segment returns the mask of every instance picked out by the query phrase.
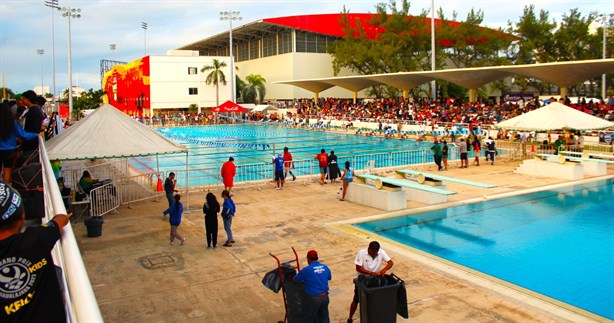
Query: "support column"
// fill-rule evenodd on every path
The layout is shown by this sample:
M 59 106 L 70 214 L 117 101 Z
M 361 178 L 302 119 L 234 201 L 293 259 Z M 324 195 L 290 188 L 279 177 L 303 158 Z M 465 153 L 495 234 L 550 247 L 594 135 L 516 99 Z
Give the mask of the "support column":
M 473 88 L 474 89 L 469 89 L 469 102 L 476 102 L 477 100 L 477 89 Z
M 404 99 L 407 99 L 409 94 L 407 93 L 409 93 L 408 90 L 403 90 L 402 94 Z
M 319 92 L 315 91 L 317 92 L 314 92 L 315 101 L 318 101 L 319 99 Z
M 567 98 L 568 93 L 566 92 L 568 92 L 567 87 L 560 87 L 560 97 L 564 99 L 566 96 Z
M 356 104 L 357 100 L 357 93 L 359 92 L 354 91 L 353 94 L 353 103 Z

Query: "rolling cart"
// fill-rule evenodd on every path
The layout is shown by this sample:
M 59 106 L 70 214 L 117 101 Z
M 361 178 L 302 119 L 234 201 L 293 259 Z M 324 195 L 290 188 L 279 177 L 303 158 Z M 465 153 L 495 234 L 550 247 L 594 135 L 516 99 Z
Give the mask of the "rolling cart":
M 294 259 L 287 261 L 282 263 L 279 258 L 275 255 L 271 253 L 268 254 L 277 261 L 277 269 L 279 277 L 283 299 L 284 304 L 285 314 L 283 321 L 277 321 L 285 323 L 289 322 L 288 299 L 288 295 L 286 291 L 287 286 L 285 286 L 284 279 L 284 269 L 288 270 L 288 266 L 292 266 L 292 263 L 295 263 L 296 272 L 300 271 L 300 264 L 298 259 L 298 255 L 294 247 L 291 248 L 294 254 Z M 297 293 L 291 293 L 291 295 L 295 295 Z M 293 286 L 291 288 L 299 288 Z

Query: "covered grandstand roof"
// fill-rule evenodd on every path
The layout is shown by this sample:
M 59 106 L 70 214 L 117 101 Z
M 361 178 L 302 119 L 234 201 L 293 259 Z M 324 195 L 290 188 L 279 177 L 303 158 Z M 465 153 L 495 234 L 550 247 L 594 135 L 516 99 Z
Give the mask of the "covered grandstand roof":
M 232 29 L 233 40 L 250 39 L 261 36 L 268 33 L 275 33 L 281 30 L 295 29 L 335 37 L 344 37 L 342 22 L 341 21 L 343 14 L 325 14 L 303 15 L 261 19 Z M 229 40 L 229 33 L 226 31 L 215 35 L 178 48 L 180 50 L 202 50 L 200 49 L 228 46 Z M 372 40 L 379 34 L 385 31 L 383 28 L 377 28 L 368 24 L 374 15 L 370 13 L 348 13 L 348 18 L 352 26 L 356 26 L 357 21 L 361 23 L 365 30 L 366 35 Z M 415 16 L 412 18 L 423 19 L 425 25 L 430 26 L 430 18 Z M 441 40 L 439 46 L 449 46 L 453 43 L 449 40 Z M 453 21 L 445 21 L 452 27 L 458 27 L 461 23 Z M 441 24 L 440 19 L 435 19 L 436 30 Z M 477 41 L 487 41 L 487 39 L 481 39 Z M 492 30 L 493 34 L 498 31 Z
M 408 90 L 433 80 L 444 80 L 469 89 L 475 89 L 496 80 L 515 75 L 522 75 L 542 80 L 561 87 L 568 87 L 602 74 L 614 72 L 614 59 L 598 59 L 593 60 L 545 63 L 539 64 L 513 65 L 489 67 L 464 68 L 433 71 L 405 72 L 382 74 L 325 78 L 281 81 L 275 84 L 286 84 L 296 86 L 317 93 L 333 87 L 338 86 L 354 92 L 357 92 L 373 85 L 383 84 L 390 85 L 402 90 Z

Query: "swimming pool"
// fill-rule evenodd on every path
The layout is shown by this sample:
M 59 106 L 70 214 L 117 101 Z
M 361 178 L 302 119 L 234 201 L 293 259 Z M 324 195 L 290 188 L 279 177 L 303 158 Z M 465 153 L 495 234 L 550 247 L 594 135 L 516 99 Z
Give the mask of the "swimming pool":
M 607 318 L 614 319 L 614 225 L 614 179 L 571 186 L 495 200 L 421 213 L 355 224 L 360 228 L 461 265 Z
M 311 167 L 315 164 L 314 157 L 323 148 L 328 153 L 334 149 L 341 166 L 347 160 L 352 161 L 354 169 L 363 169 L 368 161 L 374 160 L 374 167 L 386 167 L 413 164 L 432 161 L 432 155 L 429 150 L 432 143 L 377 137 L 367 137 L 363 135 L 355 135 L 353 131 L 344 132 L 318 131 L 307 129 L 245 124 L 232 125 L 196 126 L 155 129 L 161 134 L 168 138 L 186 146 L 189 150 L 189 170 L 198 170 L 209 169 L 207 176 L 190 175 L 190 186 L 206 184 L 210 181 L 219 183 L 219 179 L 214 178 L 222 164 L 232 156 L 236 165 L 267 165 L 266 170 L 253 170 L 236 173 L 235 182 L 264 179 L 272 174 L 270 162 L 274 153 L 281 153 L 286 145 L 296 161 L 306 161 L 302 163 L 295 163 L 297 176 L 313 174 L 318 171 L 318 167 Z M 159 169 L 163 171 L 182 171 L 185 167 L 185 155 L 156 156 L 131 158 L 131 165 L 144 172 Z M 180 176 L 178 185 L 185 185 Z

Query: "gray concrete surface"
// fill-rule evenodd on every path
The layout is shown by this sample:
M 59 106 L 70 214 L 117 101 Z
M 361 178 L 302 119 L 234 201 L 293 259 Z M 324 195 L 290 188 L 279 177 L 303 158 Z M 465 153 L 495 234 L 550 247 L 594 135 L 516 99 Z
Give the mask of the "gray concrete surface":
M 185 214 L 179 232 L 187 238 L 185 245 L 168 245 L 169 223 L 162 220 L 161 213 L 166 204 L 165 199 L 136 203 L 131 208 L 121 207 L 118 214 L 105 215 L 102 236 L 88 239 L 83 221 L 72 224 L 104 319 L 108 322 L 275 322 L 283 320 L 285 311 L 282 296 L 267 289 L 261 283 L 262 276 L 277 265 L 270 252 L 285 260 L 293 259 L 291 247 L 297 248 L 302 266 L 306 265 L 305 254 L 310 249 L 317 249 L 320 259 L 332 269 L 330 314 L 332 322 L 346 322 L 353 293 L 352 279 L 355 275 L 353 260 L 357 250 L 364 247 L 373 239 L 378 239 L 396 263 L 391 271 L 406 281 L 410 316 L 409 321 L 397 316 L 399 322 L 562 322 L 573 320 L 543 308 L 455 276 L 446 270 L 415 261 L 410 250 L 396 246 L 384 239 L 355 233 L 335 223 L 385 213 L 380 210 L 338 200 L 341 184 L 319 185 L 316 181 L 289 181 L 282 192 L 275 190 L 273 183 L 257 188 L 236 189 L 234 199 L 237 205 L 237 212 L 233 225 L 236 243 L 233 247 L 206 250 L 202 209 L 205 192 L 191 193 L 189 213 Z M 481 166 L 460 170 L 455 162 L 445 175 L 499 185 L 491 190 L 449 183 L 447 188 L 460 193 L 450 197 L 449 203 L 490 195 L 564 182 L 560 180 L 513 174 L 513 170 L 521 161 L 502 161 L 493 166 L 485 163 Z M 407 202 L 410 211 L 427 205 L 415 202 Z M 223 243 L 226 237 L 220 221 L 219 240 Z M 430 164 L 424 171 L 435 171 Z M 358 310 L 354 322 L 360 322 Z M 214 192 L 219 197 L 220 189 Z

